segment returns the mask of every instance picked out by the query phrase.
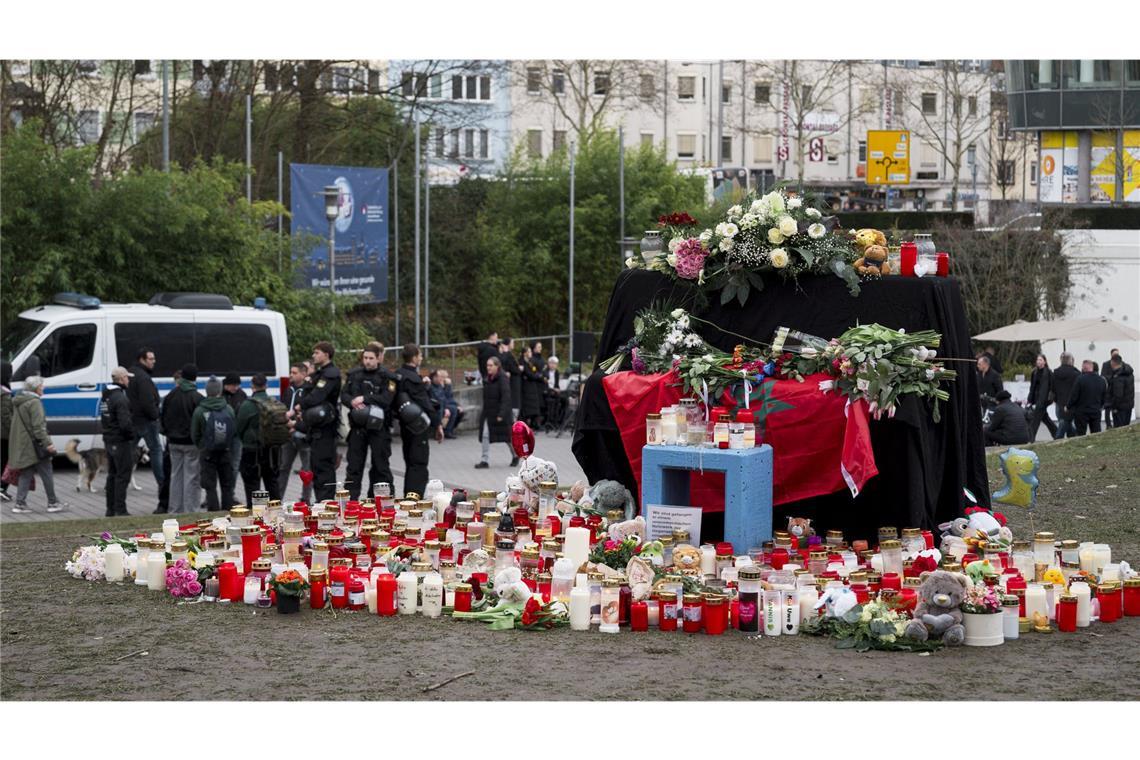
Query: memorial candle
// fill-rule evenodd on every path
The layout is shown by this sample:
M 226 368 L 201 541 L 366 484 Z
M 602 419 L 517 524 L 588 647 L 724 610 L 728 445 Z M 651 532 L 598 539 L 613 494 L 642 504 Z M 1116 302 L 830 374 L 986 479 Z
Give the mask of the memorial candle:
M 580 631 L 589 629 L 591 616 L 590 611 L 590 592 L 588 588 L 580 585 L 574 587 L 570 593 L 570 601 L 569 612 L 571 629 Z M 458 609 L 458 594 L 457 596 L 457 611 Z M 468 610 L 470 605 L 468 600 Z
M 107 582 L 118 583 L 124 579 L 125 569 L 125 554 L 122 547 L 116 543 L 111 543 L 104 550 L 104 559 L 105 565 L 104 572 Z

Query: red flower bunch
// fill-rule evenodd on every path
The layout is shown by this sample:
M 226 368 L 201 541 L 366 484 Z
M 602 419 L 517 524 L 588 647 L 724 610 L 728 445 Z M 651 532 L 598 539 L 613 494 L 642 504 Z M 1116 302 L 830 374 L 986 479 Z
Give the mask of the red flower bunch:
M 931 556 L 927 555 L 917 557 L 913 562 L 910 569 L 916 577 L 924 572 L 932 572 L 938 569 L 937 561 Z
M 679 227 L 696 226 L 698 221 L 686 212 L 674 212 L 670 214 L 659 216 L 658 221 L 658 225 L 662 227 Z
M 533 630 L 538 629 L 551 629 L 558 625 L 566 625 L 570 621 L 562 604 L 556 611 L 554 602 L 542 603 L 538 597 L 532 596 L 526 603 L 523 609 L 521 617 L 517 620 L 517 627 Z

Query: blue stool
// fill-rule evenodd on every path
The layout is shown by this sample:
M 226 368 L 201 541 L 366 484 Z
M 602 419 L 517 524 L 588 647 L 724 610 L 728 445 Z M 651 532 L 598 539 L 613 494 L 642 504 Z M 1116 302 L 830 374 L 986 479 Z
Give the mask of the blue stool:
M 757 448 L 732 450 L 682 446 L 646 445 L 642 453 L 642 506 L 649 504 L 690 506 L 690 472 L 704 470 L 725 472 L 725 503 L 724 524 L 725 540 L 731 542 L 738 553 L 743 553 L 772 538 L 773 505 L 773 458 L 771 445 L 764 444 Z

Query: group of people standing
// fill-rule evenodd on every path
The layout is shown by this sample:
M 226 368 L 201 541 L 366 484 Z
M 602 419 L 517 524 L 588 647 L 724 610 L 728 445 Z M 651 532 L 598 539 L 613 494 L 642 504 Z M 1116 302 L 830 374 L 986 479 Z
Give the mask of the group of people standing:
M 1086 359 L 1078 372 L 1072 353 L 1062 352 L 1057 370 L 1051 369 L 1045 356 L 1040 353 L 1036 358 L 1026 405 L 1023 409 L 1011 400 L 1011 394 L 1002 387 L 1000 367 L 992 353 L 983 353 L 977 357 L 978 384 L 983 408 L 990 410 L 990 418 L 984 429 L 986 445 L 1008 445 L 1029 443 L 1035 440 L 1040 425 L 1044 424 L 1054 439 L 1101 432 L 1101 417 L 1103 413 L 1105 429 L 1130 424 L 1134 406 L 1134 369 L 1123 360 L 1118 349 L 1112 349 L 1110 358 L 1099 367 L 1093 359 Z M 1056 404 L 1056 423 L 1049 415 L 1049 404 Z

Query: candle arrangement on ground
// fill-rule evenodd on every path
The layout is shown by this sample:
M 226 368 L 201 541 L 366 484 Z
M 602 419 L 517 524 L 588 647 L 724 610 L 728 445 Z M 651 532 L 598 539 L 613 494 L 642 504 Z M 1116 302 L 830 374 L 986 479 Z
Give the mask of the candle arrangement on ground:
M 554 465 L 531 456 L 502 492 L 483 491 L 475 501 L 433 482 L 425 494 L 394 498 L 385 484 L 371 503 L 352 502 L 343 491 L 323 505 L 268 503 L 257 515 L 238 505 L 226 516 L 183 526 L 169 520 L 163 531 L 124 538 L 105 533 L 77 551 L 64 569 L 78 579 L 143 585 L 181 603 L 241 604 L 303 614 L 354 612 L 388 618 L 410 615 L 481 622 L 493 629 L 544 630 L 557 627 L 613 633 L 658 631 L 774 637 L 803 634 L 832 637 L 841 648 L 928 652 L 946 645 L 994 646 L 1031 632 L 1070 632 L 1140 614 L 1140 578 L 1125 561 L 1114 561 L 1109 545 L 1060 539 L 1042 530 L 1030 540 L 1015 540 L 1000 514 L 979 508 L 934 532 L 884 526 L 875 538 L 849 540 L 836 530 L 817 536 L 808 520 L 797 518 L 760 547 L 739 547 L 726 543 L 693 545 L 684 530 L 650 539 L 643 517 L 628 518 L 628 491 L 603 483 L 560 490 L 556 484 Z

